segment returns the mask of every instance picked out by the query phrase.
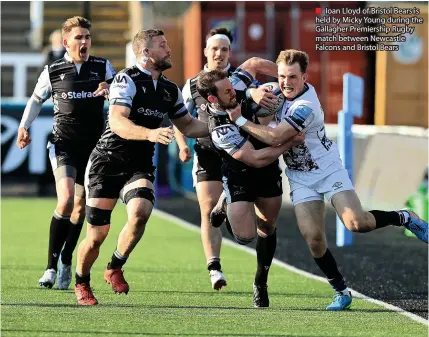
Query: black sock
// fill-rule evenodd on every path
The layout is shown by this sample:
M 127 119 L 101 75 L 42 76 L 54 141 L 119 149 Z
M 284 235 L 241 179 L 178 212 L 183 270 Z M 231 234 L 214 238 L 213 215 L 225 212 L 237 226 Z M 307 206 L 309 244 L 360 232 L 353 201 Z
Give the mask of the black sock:
M 329 282 L 334 290 L 339 292 L 345 290 L 347 286 L 344 279 L 342 275 L 339 271 L 335 259 L 328 248 L 325 253 L 322 257 L 318 258 L 314 258 L 315 262 L 326 276 Z
M 270 267 L 275 253 L 277 241 L 276 230 L 271 234 L 264 238 L 258 235 L 256 244 L 257 260 L 257 269 L 254 283 L 258 286 L 264 286 L 267 284 L 267 280 Z
M 80 284 L 84 283 L 89 285 L 90 283 L 90 274 L 84 276 L 80 276 L 77 272 L 75 275 L 76 281 L 76 285 L 79 284 Z
M 48 263 L 46 269 L 53 269 L 57 270 L 57 266 L 60 253 L 65 241 L 69 231 L 70 226 L 70 222 L 69 217 L 65 217 L 58 214 L 55 211 L 51 221 L 50 228 L 49 242 L 48 259 Z
M 83 223 L 79 224 L 76 224 L 70 223 L 70 229 L 63 249 L 61 253 L 61 259 L 63 264 L 71 265 L 72 263 L 72 258 L 73 252 L 76 247 L 79 238 L 83 225 Z
M 381 228 L 385 227 L 389 225 L 400 226 L 402 226 L 400 213 L 399 213 L 395 211 L 391 211 L 387 212 L 388 211 L 371 210 L 373 211 L 368 211 L 375 217 L 376 223 L 376 228 Z
M 112 261 L 108 264 L 107 269 L 121 269 L 122 267 L 126 262 L 128 257 L 121 255 L 116 249 L 112 256 L 111 260 Z
M 208 271 L 215 270 L 221 271 L 221 267 L 220 260 L 219 258 L 214 258 L 210 260 L 210 261 L 207 265 L 207 267 Z

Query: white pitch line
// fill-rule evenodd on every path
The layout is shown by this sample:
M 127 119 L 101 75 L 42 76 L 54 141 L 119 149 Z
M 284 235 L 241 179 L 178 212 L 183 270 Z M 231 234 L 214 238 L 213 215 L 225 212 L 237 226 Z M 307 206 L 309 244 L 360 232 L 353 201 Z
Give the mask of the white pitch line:
M 349 288 L 355 298 L 359 298 L 381 306 L 392 311 L 406 316 L 415 321 L 423 324 L 429 327 L 429 321 L 415 314 L 409 312 L 403 309 L 379 300 L 374 299 Z M 200 227 L 193 224 L 178 217 L 158 209 L 154 209 L 153 213 L 159 216 L 167 219 L 189 230 L 196 232 L 200 232 Z M 273 260 L 273 264 L 280 266 L 290 271 L 306 277 L 326 283 L 329 282 L 324 278 L 305 271 L 297 268 L 291 265 L 274 258 Z M 255 256 L 256 256 L 256 251 L 249 247 L 240 245 L 233 241 L 227 238 L 223 238 L 223 243 L 236 248 L 247 252 Z

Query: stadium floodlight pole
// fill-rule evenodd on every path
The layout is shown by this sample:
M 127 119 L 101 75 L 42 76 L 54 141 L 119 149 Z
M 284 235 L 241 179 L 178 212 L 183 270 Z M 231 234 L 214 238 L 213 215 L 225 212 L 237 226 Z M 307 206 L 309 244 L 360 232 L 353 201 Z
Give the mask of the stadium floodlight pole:
M 353 183 L 353 138 L 352 127 L 354 117 L 361 117 L 363 110 L 363 103 L 364 83 L 363 78 L 349 73 L 343 74 L 343 109 L 338 114 L 338 136 L 337 141 L 340 154 L 342 160 L 345 168 L 347 169 L 350 179 Z M 337 214 L 336 221 L 336 244 L 338 247 L 349 246 L 353 244 L 353 234 L 342 223 Z

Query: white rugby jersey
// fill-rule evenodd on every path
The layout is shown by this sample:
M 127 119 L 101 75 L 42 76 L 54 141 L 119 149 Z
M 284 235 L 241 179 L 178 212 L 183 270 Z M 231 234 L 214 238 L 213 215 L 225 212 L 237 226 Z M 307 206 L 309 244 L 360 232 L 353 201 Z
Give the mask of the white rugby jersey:
M 305 133 L 305 142 L 286 151 L 283 155 L 287 167 L 285 171 L 287 178 L 305 185 L 310 185 L 316 181 L 320 180 L 343 167 L 337 146 L 333 141 L 326 136 L 324 121 L 324 113 L 313 85 L 306 83 L 304 92 L 291 101 L 285 100 L 282 109 L 278 111 L 276 117 L 277 123 L 284 121 L 290 124 L 296 131 Z

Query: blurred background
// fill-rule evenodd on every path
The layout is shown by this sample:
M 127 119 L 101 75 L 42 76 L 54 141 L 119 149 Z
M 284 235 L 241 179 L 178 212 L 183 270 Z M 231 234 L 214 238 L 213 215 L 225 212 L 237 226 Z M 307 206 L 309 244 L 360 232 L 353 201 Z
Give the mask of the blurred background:
M 134 62 L 129 42 L 140 29 L 155 27 L 164 30 L 172 51 L 173 67 L 165 74 L 182 88 L 187 78 L 197 75 L 205 63 L 203 52 L 206 35 L 210 29 L 221 26 L 229 28 L 234 34 L 231 63 L 236 66 L 250 57 L 259 56 L 274 61 L 281 49 L 292 48 L 305 50 L 310 56 L 309 81 L 316 89 L 325 112 L 328 134 L 335 139 L 337 135 L 337 117 L 343 103 L 343 75 L 348 72 L 364 78 L 364 101 L 362 118 L 356 118 L 353 130 L 355 147 L 354 156 L 355 183 L 366 207 L 399 207 L 420 185 L 427 163 L 428 93 L 428 49 L 427 2 L 421 2 L 267 2 L 216 2 L 82 1 L 49 1 L 13 2 L 1 2 L 1 38 L 2 172 L 3 194 L 54 195 L 52 175 L 45 149 L 46 138 L 52 127 L 52 102 L 48 101 L 31 129 L 33 144 L 21 151 L 14 144 L 17 128 L 27 99 L 31 94 L 43 65 L 61 57 L 63 53 L 59 29 L 66 18 L 76 15 L 85 16 L 93 22 L 92 54 L 109 59 L 117 72 Z M 425 24 L 415 26 L 416 30 L 400 47 L 400 52 L 352 51 L 320 52 L 315 50 L 315 7 L 342 8 L 389 7 L 393 5 L 400 7 L 418 7 Z M 193 163 L 178 163 L 176 145 L 159 147 L 158 187 L 162 194 L 193 192 L 190 171 Z M 412 157 L 414 165 L 405 165 Z M 404 184 L 391 184 L 400 179 Z M 285 203 L 290 198 L 285 192 Z

